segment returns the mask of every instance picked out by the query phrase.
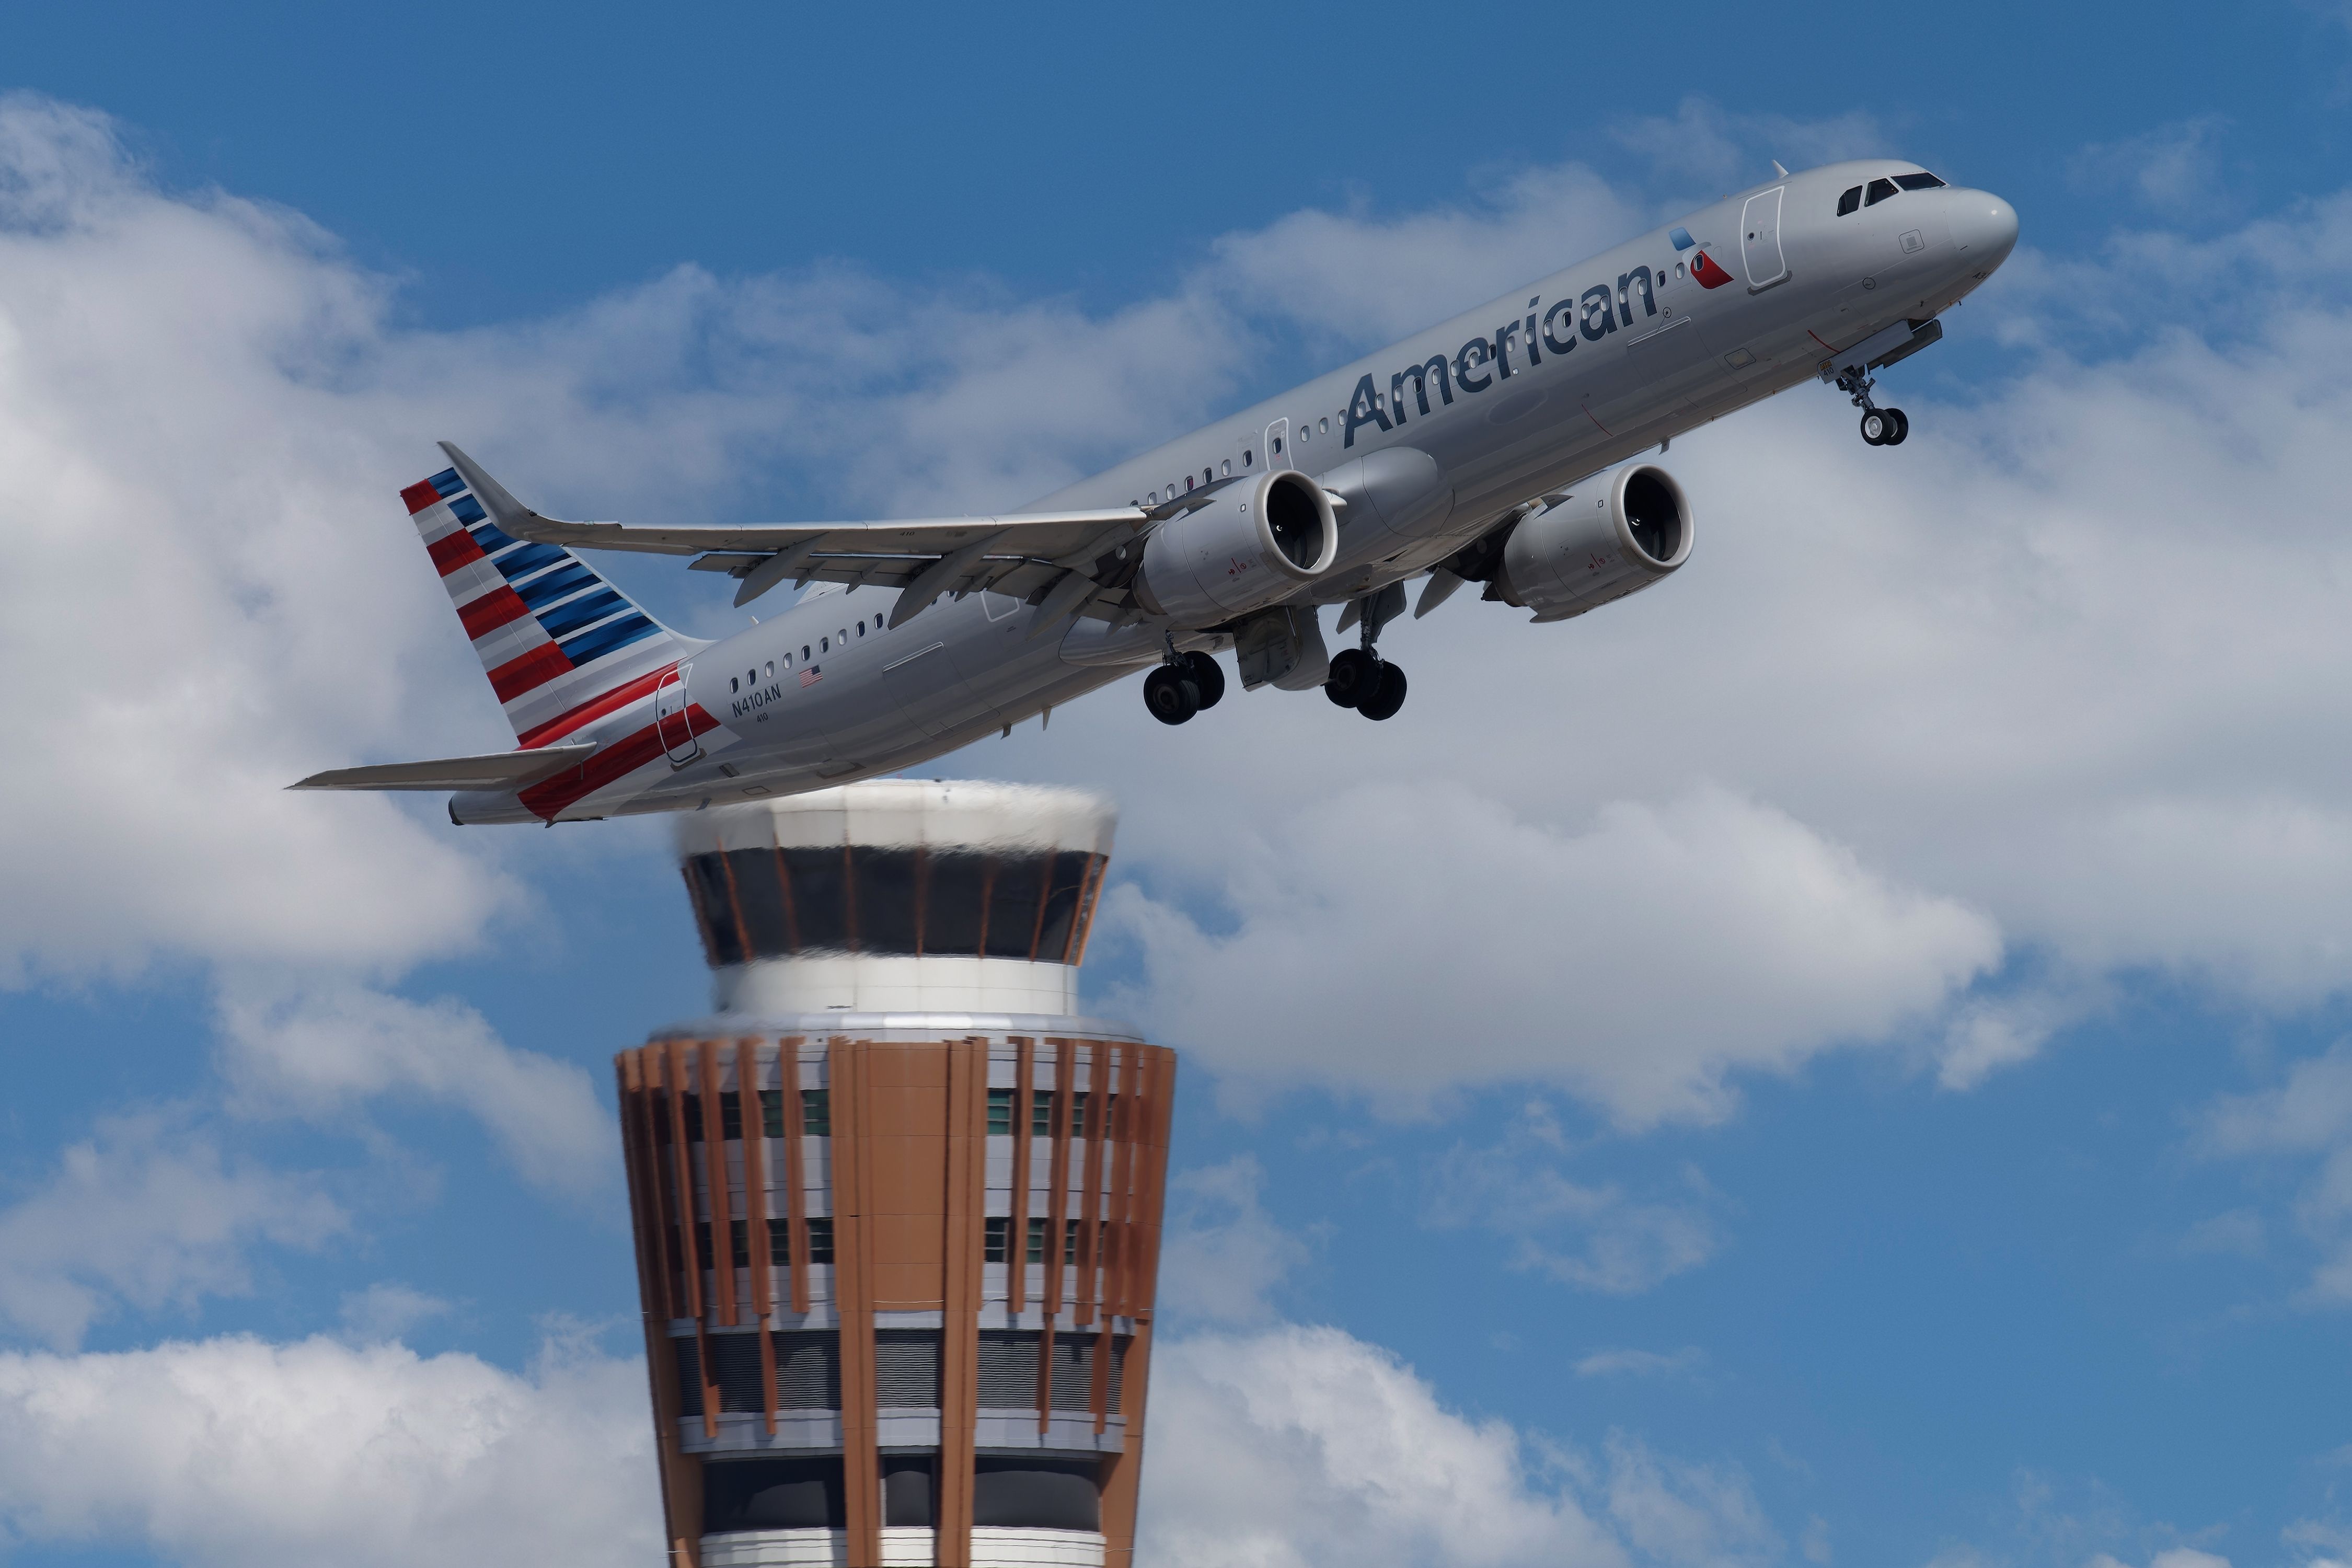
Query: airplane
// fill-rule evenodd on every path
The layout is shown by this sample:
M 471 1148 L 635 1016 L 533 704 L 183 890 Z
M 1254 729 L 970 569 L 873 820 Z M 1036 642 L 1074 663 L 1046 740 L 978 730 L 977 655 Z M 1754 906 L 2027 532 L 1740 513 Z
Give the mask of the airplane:
M 518 739 L 511 752 L 320 772 L 289 788 L 447 791 L 453 824 L 577 822 L 798 793 L 904 770 L 1052 710 L 1139 670 L 1150 714 L 1177 725 L 1220 702 L 1228 652 L 1244 689 L 1316 690 L 1376 721 L 1401 710 L 1408 680 L 1378 645 L 1418 578 L 1417 618 L 1466 586 L 1545 623 L 1573 617 L 1664 580 L 1690 558 L 1695 515 L 1681 484 L 1642 455 L 1692 429 L 1810 379 L 1834 385 L 1857 409 L 1865 443 L 1899 447 L 1909 420 L 1874 399 L 1875 374 L 1940 341 L 1943 314 L 1986 280 L 2015 247 L 2019 220 L 2010 203 L 1899 160 L 1874 159 L 1777 176 L 1012 512 L 986 517 L 773 524 L 565 521 L 527 508 L 454 444 L 440 443 L 448 466 L 401 493 Z M 715 642 L 665 627 L 584 563 L 581 550 L 667 553 L 735 580 L 738 608 L 791 579 L 803 592 L 789 610 Z M 1334 605 L 1356 643 L 1331 652 L 1319 612 Z

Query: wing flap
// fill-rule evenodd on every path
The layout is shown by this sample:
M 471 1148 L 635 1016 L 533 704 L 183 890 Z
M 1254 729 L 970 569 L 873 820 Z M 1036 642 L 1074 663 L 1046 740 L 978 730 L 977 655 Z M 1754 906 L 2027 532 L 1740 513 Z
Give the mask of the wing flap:
M 524 787 L 577 764 L 598 749 L 594 742 L 579 742 L 529 750 L 439 760 L 389 763 L 327 771 L 314 774 L 286 787 L 295 790 L 449 791 Z

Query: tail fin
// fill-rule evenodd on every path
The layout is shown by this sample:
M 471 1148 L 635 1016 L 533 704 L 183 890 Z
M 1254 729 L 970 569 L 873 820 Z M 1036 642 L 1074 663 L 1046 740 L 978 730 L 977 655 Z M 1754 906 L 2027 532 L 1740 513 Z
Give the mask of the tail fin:
M 652 691 L 662 675 L 702 645 L 664 627 L 566 548 L 518 541 L 500 531 L 454 466 L 400 491 L 521 747 L 542 746 Z

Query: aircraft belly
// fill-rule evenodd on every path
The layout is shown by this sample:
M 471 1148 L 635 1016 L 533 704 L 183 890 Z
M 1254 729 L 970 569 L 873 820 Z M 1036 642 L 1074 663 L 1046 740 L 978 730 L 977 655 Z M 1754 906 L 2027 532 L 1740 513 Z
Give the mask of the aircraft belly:
M 887 636 L 898 645 L 886 650 L 880 683 L 906 722 L 932 739 L 945 738 L 977 720 L 983 731 L 994 722 L 992 710 L 987 710 L 967 672 L 988 626 L 980 594 L 959 600 L 941 599 Z

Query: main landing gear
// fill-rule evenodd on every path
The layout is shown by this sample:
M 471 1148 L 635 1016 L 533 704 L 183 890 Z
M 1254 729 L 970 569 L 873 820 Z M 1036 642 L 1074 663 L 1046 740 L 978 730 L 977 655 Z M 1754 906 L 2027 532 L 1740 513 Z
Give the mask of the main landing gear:
M 1380 629 L 1403 609 L 1405 595 L 1400 583 L 1357 602 L 1361 632 L 1360 648 L 1344 649 L 1331 658 L 1324 689 L 1334 705 L 1351 709 L 1376 721 L 1391 718 L 1402 708 L 1409 683 L 1401 667 L 1380 658 L 1375 648 Z
M 1874 447 L 1900 445 L 1908 435 L 1908 418 L 1900 408 L 1882 408 L 1875 405 L 1870 395 L 1875 380 L 1866 376 L 1846 375 L 1838 377 L 1835 384 L 1840 390 L 1848 393 L 1853 405 L 1861 409 L 1860 430 L 1865 443 Z
M 1165 661 L 1145 678 L 1144 697 L 1147 708 L 1155 718 L 1171 726 L 1186 722 L 1200 711 L 1215 706 L 1224 694 L 1225 679 L 1221 668 L 1211 655 L 1198 651 L 1176 653 L 1171 647 Z

